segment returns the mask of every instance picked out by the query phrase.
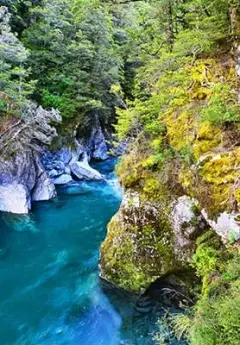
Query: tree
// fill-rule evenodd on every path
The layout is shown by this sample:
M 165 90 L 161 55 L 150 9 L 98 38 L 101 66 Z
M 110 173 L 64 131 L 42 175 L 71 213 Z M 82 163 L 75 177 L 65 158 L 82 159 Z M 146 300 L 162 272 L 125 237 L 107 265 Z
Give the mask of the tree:
M 110 13 L 102 7 L 98 1 L 85 2 L 79 1 L 72 2 L 65 0 L 43 0 L 42 5 L 31 9 L 32 25 L 23 32 L 23 41 L 31 53 L 30 62 L 34 78 L 39 81 L 35 93 L 35 99 L 46 107 L 54 107 L 60 110 L 64 118 L 69 119 L 78 126 L 89 129 L 97 117 L 104 127 L 110 124 L 114 111 L 114 107 L 119 101 L 118 97 L 112 90 L 114 85 L 118 85 L 121 79 L 121 59 L 118 54 L 114 40 L 114 31 Z
M 1 112 L 14 112 L 15 114 L 23 109 L 27 104 L 27 98 L 33 91 L 34 85 L 33 81 L 28 82 L 29 70 L 25 67 L 29 54 L 29 53 L 17 37 L 11 30 L 10 23 L 10 15 L 6 7 L 2 6 L 0 9 L 0 92 L 1 90 L 0 99 L 0 108 Z

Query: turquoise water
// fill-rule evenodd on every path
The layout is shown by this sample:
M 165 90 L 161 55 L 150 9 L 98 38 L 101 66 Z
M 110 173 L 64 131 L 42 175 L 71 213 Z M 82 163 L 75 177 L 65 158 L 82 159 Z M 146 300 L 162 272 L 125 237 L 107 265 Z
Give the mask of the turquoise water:
M 121 200 L 121 190 L 113 172 L 113 163 L 101 163 L 96 166 L 106 175 L 106 181 L 94 183 L 79 182 L 72 186 L 60 188 L 57 200 L 35 204 L 32 213 L 28 216 L 1 215 L 0 224 L 1 229 L 0 236 L 0 345 L 86 345 L 153 344 L 151 332 L 142 326 L 146 321 L 133 315 L 134 298 L 101 282 L 98 276 L 98 270 L 99 248 L 106 235 L 106 226 L 110 219 L 118 210 Z M 147 316 L 149 323 L 153 323 L 151 316 Z

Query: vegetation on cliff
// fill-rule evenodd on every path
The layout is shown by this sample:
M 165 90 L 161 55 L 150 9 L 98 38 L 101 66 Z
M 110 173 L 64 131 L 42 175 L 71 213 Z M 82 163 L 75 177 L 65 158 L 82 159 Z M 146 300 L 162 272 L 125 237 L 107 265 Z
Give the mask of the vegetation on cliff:
M 193 309 L 173 319 L 172 324 L 179 337 L 185 336 L 191 345 L 235 344 L 239 342 L 239 283 L 238 263 L 239 259 L 239 191 L 240 187 L 239 172 L 240 161 L 239 140 L 240 119 L 239 88 L 240 7 L 237 1 L 206 0 L 174 1 L 167 0 L 147 3 L 139 11 L 140 33 L 138 37 L 138 53 L 140 64 L 136 74 L 132 96 L 126 101 L 127 109 L 118 109 L 118 122 L 116 128 L 119 138 L 129 140 L 129 152 L 122 159 L 117 169 L 121 181 L 126 191 L 137 192 L 140 199 L 153 205 L 164 200 L 165 205 L 171 205 L 174 199 L 187 195 L 196 201 L 196 209 L 201 212 L 207 223 L 195 237 L 196 252 L 189 261 L 202 281 L 201 293 L 196 295 L 198 301 Z M 138 290 L 142 283 L 136 276 L 136 272 L 147 273 L 149 281 L 155 276 L 141 262 L 141 258 L 136 262 L 137 254 L 138 236 L 144 232 L 144 225 L 133 231 L 124 214 L 133 208 L 131 204 L 126 211 L 120 210 L 122 221 L 117 224 L 115 217 L 110 225 L 108 235 L 102 250 L 102 258 L 111 256 L 113 260 L 118 260 L 122 256 L 117 248 L 121 248 L 121 253 L 129 253 L 131 259 L 117 261 L 119 265 L 131 265 L 130 276 L 124 275 L 126 281 L 116 278 L 116 273 L 108 267 L 103 269 L 109 274 L 108 279 L 128 288 Z M 224 222 L 220 231 L 216 226 L 221 215 L 231 215 L 233 222 Z M 154 237 L 156 226 L 150 233 L 151 247 L 160 242 Z M 132 253 L 126 250 L 124 236 L 131 242 Z M 172 242 L 170 246 L 166 245 L 165 250 L 171 253 L 177 244 Z M 223 239 L 211 232 L 211 225 Z M 160 233 L 165 234 L 166 226 L 161 226 Z M 164 267 L 155 254 L 157 265 Z M 237 234 L 231 227 L 233 223 L 238 229 Z M 120 232 L 117 243 L 114 234 Z M 146 212 L 142 211 L 140 216 L 145 217 Z M 132 210 L 132 217 L 136 216 L 136 212 Z M 173 229 L 170 225 L 169 235 Z M 128 286 L 132 280 L 134 285 Z M 160 339 L 161 345 L 165 341 Z M 172 269 L 176 268 L 173 262 Z

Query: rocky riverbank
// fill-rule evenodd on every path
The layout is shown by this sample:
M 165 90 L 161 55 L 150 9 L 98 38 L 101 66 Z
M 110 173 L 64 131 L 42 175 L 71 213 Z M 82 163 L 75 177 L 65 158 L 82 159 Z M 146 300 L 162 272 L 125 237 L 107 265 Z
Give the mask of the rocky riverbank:
M 12 157 L 0 160 L 0 210 L 4 212 L 9 212 L 19 214 L 27 214 L 31 208 L 32 201 L 42 201 L 49 200 L 57 196 L 56 185 L 61 185 L 73 182 L 76 180 L 102 180 L 103 176 L 96 170 L 91 167 L 89 163 L 91 159 L 101 160 L 105 160 L 109 158 L 109 146 L 100 126 L 93 129 L 89 140 L 85 141 L 81 141 L 75 140 L 75 144 L 73 148 L 65 147 L 59 150 L 55 151 L 43 147 L 39 152 L 32 149 L 23 150 Z

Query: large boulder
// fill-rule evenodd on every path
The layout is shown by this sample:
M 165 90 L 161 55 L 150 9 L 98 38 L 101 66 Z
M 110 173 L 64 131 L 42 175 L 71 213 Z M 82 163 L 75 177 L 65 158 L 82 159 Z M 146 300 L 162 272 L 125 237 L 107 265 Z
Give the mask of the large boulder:
M 136 292 L 141 292 L 157 279 L 174 272 L 190 268 L 191 261 L 195 248 L 196 238 L 204 231 L 206 224 L 197 208 L 193 199 L 184 196 L 169 204 L 165 201 L 159 201 L 147 200 L 138 192 L 129 189 L 124 195 L 122 203 L 119 211 L 112 219 L 108 226 L 108 231 L 107 236 L 101 248 L 101 258 L 100 262 L 101 272 L 101 276 L 105 279 L 123 288 Z
M 8 184 L 0 185 L 0 210 L 4 212 L 9 212 L 17 214 L 27 214 L 29 211 L 31 207 L 31 199 L 30 194 L 28 189 L 25 185 L 18 183 L 13 182 L 12 184 Z
M 103 178 L 101 174 L 96 170 L 89 166 L 87 159 L 82 160 L 84 161 L 78 162 L 73 162 L 70 164 L 70 168 L 73 175 L 77 178 L 81 180 L 81 179 L 90 180 L 102 180 Z

